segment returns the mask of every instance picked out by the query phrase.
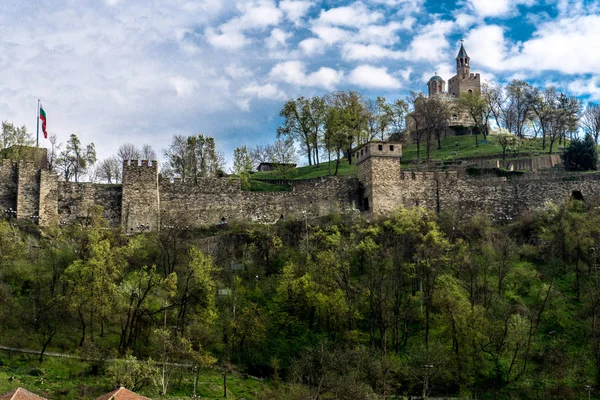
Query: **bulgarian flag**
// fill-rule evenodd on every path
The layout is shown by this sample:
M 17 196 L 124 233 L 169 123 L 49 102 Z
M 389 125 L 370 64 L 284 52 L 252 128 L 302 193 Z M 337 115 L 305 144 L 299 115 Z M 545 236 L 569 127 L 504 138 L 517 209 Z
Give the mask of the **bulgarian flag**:
M 46 123 L 47 119 L 46 118 L 46 114 L 40 103 L 39 118 L 41 119 L 42 123 L 42 129 L 44 136 L 44 138 L 48 138 Z

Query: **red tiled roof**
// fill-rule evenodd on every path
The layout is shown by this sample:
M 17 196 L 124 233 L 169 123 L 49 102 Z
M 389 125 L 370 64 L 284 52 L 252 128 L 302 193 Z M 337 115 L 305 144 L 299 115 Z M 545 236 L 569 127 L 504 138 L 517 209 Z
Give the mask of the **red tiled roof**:
M 115 390 L 109 393 L 102 395 L 95 400 L 152 400 L 148 398 L 137 394 L 123 387 Z M 0 400 L 4 400 L 1 397 Z
M 8 392 L 0 395 L 0 400 L 46 400 L 45 398 L 41 397 L 30 392 L 24 389 L 19 387 Z

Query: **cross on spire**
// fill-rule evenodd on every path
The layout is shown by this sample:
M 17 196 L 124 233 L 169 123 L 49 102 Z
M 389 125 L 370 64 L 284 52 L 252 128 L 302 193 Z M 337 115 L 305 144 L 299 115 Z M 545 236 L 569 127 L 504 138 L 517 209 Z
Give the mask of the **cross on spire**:
M 461 45 L 463 45 L 465 40 L 464 39 L 460 39 Z

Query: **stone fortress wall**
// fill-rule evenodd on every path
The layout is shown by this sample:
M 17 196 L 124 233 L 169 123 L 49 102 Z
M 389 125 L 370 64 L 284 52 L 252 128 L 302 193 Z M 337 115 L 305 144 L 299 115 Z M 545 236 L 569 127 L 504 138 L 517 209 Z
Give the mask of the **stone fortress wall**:
M 254 192 L 242 190 L 239 178 L 201 178 L 197 183 L 165 180 L 159 180 L 159 166 L 157 162 L 134 160 L 123 165 L 123 185 L 63 182 L 53 173 L 26 162 L 0 161 L 0 212 L 13 211 L 19 219 L 29 219 L 44 226 L 87 222 L 92 206 L 97 205 L 103 206 L 105 219 L 113 226 L 121 226 L 129 233 L 157 229 L 161 226 L 182 223 L 192 227 L 212 226 L 224 222 L 274 223 L 281 219 L 289 220 L 308 219 L 339 213 L 360 211 L 366 218 L 375 218 L 388 215 L 400 206 L 408 208 L 419 206 L 436 212 L 453 211 L 462 217 L 469 217 L 480 211 L 498 220 L 510 220 L 526 212 L 542 207 L 549 201 L 559 203 L 572 197 L 574 192 L 579 192 L 585 200 L 600 200 L 600 174 L 574 175 L 556 172 L 529 173 L 519 177 L 504 178 L 493 176 L 471 177 L 458 175 L 457 171 L 431 172 L 402 171 L 400 163 L 402 149 L 400 143 L 368 143 L 356 152 L 357 177 L 329 177 L 304 181 L 292 181 L 292 189 L 288 192 Z

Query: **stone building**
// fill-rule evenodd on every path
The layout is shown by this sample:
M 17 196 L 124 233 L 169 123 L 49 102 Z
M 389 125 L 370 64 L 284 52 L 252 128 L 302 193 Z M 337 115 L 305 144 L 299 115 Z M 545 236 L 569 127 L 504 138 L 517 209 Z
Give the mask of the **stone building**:
M 479 73 L 471 73 L 471 61 L 462 43 L 456 58 L 456 75 L 449 79 L 448 84 L 448 89 L 446 92 L 446 81 L 436 73 L 427 83 L 429 98 L 435 98 L 447 103 L 450 110 L 450 118 L 447 123 L 448 129 L 447 135 L 451 136 L 465 134 L 470 134 L 475 125 L 472 119 L 468 114 L 457 109 L 456 103 L 459 96 L 469 93 L 481 94 L 481 78 Z M 414 119 L 409 115 L 406 120 L 406 124 L 408 137 L 416 141 L 416 125 Z M 414 107 L 418 107 L 418 102 Z

